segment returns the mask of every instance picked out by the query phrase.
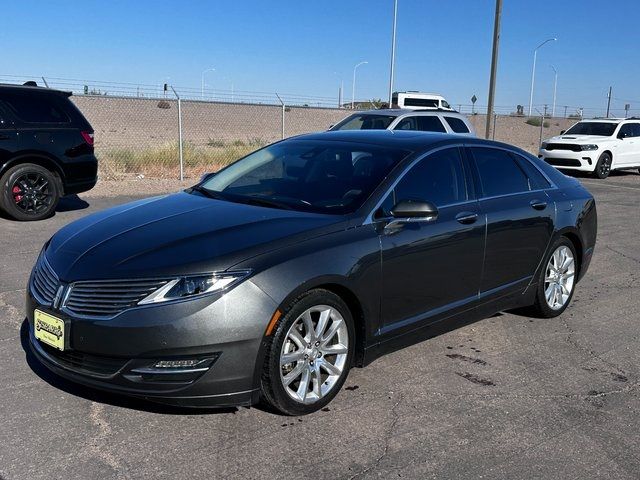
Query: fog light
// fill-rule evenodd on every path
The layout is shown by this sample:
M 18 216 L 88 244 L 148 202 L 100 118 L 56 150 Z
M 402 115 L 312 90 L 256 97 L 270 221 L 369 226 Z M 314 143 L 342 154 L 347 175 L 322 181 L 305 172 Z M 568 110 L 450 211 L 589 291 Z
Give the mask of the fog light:
M 197 366 L 204 361 L 200 359 L 184 359 L 182 360 L 162 360 L 157 362 L 154 366 L 154 368 L 191 368 Z
M 587 161 L 589 165 L 592 165 L 592 161 L 590 157 L 582 157 L 582 159 Z

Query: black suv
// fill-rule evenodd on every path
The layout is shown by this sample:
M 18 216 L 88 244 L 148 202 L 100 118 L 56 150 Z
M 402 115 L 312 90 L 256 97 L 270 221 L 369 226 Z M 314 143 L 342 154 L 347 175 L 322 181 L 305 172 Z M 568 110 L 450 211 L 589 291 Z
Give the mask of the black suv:
M 39 220 L 52 215 L 61 196 L 90 190 L 97 182 L 97 161 L 94 155 L 94 130 L 75 105 L 69 99 L 72 93 L 39 87 L 33 81 L 21 86 L 0 84 L 0 209 L 17 220 Z

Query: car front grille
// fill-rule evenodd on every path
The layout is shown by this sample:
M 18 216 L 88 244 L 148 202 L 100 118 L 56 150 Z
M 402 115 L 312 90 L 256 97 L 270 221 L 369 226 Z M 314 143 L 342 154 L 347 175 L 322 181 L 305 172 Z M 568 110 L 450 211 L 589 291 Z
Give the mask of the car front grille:
M 53 361 L 61 366 L 70 370 L 98 377 L 110 377 L 116 374 L 125 366 L 129 359 L 92 355 L 77 351 L 71 350 L 61 351 L 34 340 L 45 354 Z
M 578 167 L 582 165 L 581 164 L 580 160 L 576 159 L 571 159 L 551 158 L 548 157 L 544 160 L 551 165 L 556 166 L 563 166 L 567 167 L 570 166 L 574 166 Z
M 51 306 L 59 288 L 60 282 L 57 276 L 43 254 L 41 254 L 34 268 L 32 279 L 32 291 L 35 295 L 40 303 L 47 306 Z
M 579 145 L 574 144 L 552 143 L 548 143 L 546 147 L 547 152 L 548 151 L 557 150 L 566 150 L 570 151 L 579 152 L 581 151 L 581 146 Z
M 170 280 L 164 279 L 143 279 L 139 280 L 125 280 L 81 281 L 73 283 L 62 308 L 70 313 L 81 316 L 100 318 L 110 318 L 129 308 L 137 305 L 139 301 L 143 299 L 156 290 L 166 284 Z

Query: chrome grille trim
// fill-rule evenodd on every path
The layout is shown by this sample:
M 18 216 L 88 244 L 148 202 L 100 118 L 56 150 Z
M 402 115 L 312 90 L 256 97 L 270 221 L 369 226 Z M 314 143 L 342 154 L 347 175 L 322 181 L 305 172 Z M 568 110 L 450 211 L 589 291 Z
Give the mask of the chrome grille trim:
M 45 306 L 51 306 L 58 290 L 60 286 L 60 281 L 56 274 L 46 259 L 45 255 L 41 254 L 36 263 L 32 277 L 32 292 L 38 301 Z
M 75 316 L 105 319 L 112 318 L 130 308 L 137 306 L 138 302 L 164 285 L 172 279 L 159 279 L 121 280 L 103 280 L 79 281 L 71 284 L 69 292 L 62 306 L 63 310 Z

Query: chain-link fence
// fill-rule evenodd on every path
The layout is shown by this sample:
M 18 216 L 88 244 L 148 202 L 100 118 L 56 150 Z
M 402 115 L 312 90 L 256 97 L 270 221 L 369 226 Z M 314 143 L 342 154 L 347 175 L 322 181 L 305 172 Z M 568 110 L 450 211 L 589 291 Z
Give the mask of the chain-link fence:
M 178 99 L 79 95 L 72 98 L 94 127 L 101 179 L 121 179 L 134 176 L 195 179 L 206 172 L 215 171 L 254 150 L 279 139 L 305 133 L 325 130 L 352 112 L 346 109 L 214 102 L 189 100 L 181 101 L 179 118 Z M 576 122 L 575 118 L 545 118 L 514 115 L 496 115 L 492 118 L 490 137 L 519 146 L 535 154 L 541 139 L 558 134 Z M 469 118 L 479 136 L 484 136 L 486 115 L 470 114 Z
M 252 104 L 237 104 L 188 100 L 180 102 L 180 113 L 178 107 L 178 100 L 167 98 L 156 99 L 104 96 L 79 95 L 71 98 L 95 128 L 95 146 L 100 168 L 100 177 L 106 179 L 118 179 L 128 176 L 143 175 L 149 177 L 172 178 L 196 178 L 205 172 L 215 171 L 246 154 L 262 146 L 282 138 L 304 133 L 324 130 L 347 115 L 347 110 L 311 107 L 294 107 Z

